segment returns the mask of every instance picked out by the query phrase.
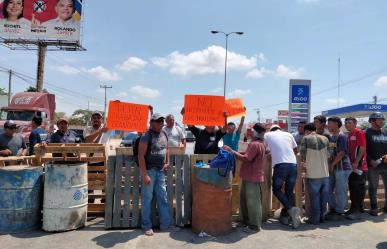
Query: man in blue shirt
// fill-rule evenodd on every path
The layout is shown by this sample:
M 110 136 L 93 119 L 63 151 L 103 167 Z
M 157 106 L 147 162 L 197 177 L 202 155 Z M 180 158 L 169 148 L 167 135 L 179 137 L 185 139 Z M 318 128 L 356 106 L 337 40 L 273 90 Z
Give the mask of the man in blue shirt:
M 225 135 L 223 137 L 223 144 L 229 146 L 232 150 L 237 151 L 238 151 L 240 136 L 241 132 L 244 122 L 245 116 L 242 116 L 237 130 L 235 132 L 236 127 L 235 123 L 231 122 L 230 121 L 227 125 L 227 131 Z
M 51 137 L 48 141 L 50 143 L 79 143 L 80 141 L 80 139 L 79 139 L 74 131 L 68 130 L 69 121 L 65 118 L 60 118 L 57 123 L 58 127 L 58 129 Z
M 32 129 L 32 130 L 29 137 L 29 155 L 34 155 L 34 147 L 35 145 L 40 143 L 46 141 L 47 137 L 47 131 L 42 128 L 41 126 L 42 122 L 42 118 L 38 116 L 34 116 L 31 123 Z
M 329 165 L 329 171 L 330 190 L 329 203 L 330 211 L 327 216 L 327 219 L 336 220 L 340 220 L 343 216 L 345 207 L 347 202 L 348 180 L 349 176 L 352 172 L 352 166 L 350 162 L 349 155 L 347 135 L 341 132 L 340 129 L 342 125 L 342 120 L 338 117 L 330 117 L 328 120 L 328 128 L 331 134 L 329 146 L 329 150 L 331 157 Z

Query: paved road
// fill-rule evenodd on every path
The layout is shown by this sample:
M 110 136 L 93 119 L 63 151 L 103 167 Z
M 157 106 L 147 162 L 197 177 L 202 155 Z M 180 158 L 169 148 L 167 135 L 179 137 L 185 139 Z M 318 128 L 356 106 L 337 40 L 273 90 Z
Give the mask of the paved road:
M 364 214 L 364 220 L 354 223 L 347 221 L 326 223 L 318 227 L 304 224 L 297 231 L 283 226 L 273 219 L 264 224 L 263 231 L 252 235 L 245 234 L 240 228 L 235 228 L 232 233 L 227 236 L 200 238 L 188 228 L 174 233 L 157 233 L 152 237 L 147 237 L 143 235 L 141 230 L 114 230 L 104 231 L 103 226 L 103 220 L 94 220 L 86 227 L 80 230 L 61 233 L 48 233 L 41 231 L 36 231 L 12 235 L 0 235 L 0 248 L 9 249 L 17 248 L 40 249 L 51 249 L 56 248 L 60 249 L 125 248 L 157 249 L 162 248 L 185 248 L 216 249 L 221 248 L 244 249 L 268 248 L 273 249 L 317 249 L 322 248 L 347 249 L 369 249 L 373 248 L 382 249 L 387 248 L 387 215 L 374 218 Z

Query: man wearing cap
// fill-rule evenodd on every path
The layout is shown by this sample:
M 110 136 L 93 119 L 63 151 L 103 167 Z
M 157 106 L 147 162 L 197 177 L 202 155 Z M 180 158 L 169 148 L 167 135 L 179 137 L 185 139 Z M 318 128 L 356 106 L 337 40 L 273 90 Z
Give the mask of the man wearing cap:
M 154 195 L 156 197 L 160 220 L 160 229 L 164 231 L 172 231 L 172 219 L 170 216 L 170 210 L 168 205 L 165 181 L 165 174 L 164 172 L 167 168 L 169 163 L 168 146 L 168 139 L 166 133 L 162 129 L 164 125 L 164 118 L 160 113 L 156 113 L 151 116 L 150 124 L 150 128 L 146 133 L 141 136 L 139 144 L 138 159 L 142 178 L 141 199 L 141 225 L 146 236 L 153 236 L 151 210 L 151 202 Z
M 58 129 L 48 140 L 49 143 L 76 143 L 80 142 L 79 137 L 78 139 L 77 135 L 74 131 L 68 130 L 68 126 L 69 124 L 67 119 L 65 118 L 61 118 L 57 121 Z
M 17 133 L 16 134 L 17 126 L 15 122 L 11 120 L 7 120 L 4 125 L 4 131 L 0 136 L 0 155 L 4 157 L 9 156 L 23 156 L 27 155 L 27 148 L 23 138 L 21 134 Z
M 91 116 L 91 126 L 86 127 L 83 132 L 83 135 L 86 143 L 101 143 L 104 139 L 103 140 L 104 133 L 108 131 L 107 127 L 104 126 L 102 122 L 103 118 L 101 113 L 97 112 L 94 112 Z
M 387 212 L 387 131 L 383 128 L 385 123 L 385 118 L 383 114 L 379 112 L 371 114 L 369 118 L 369 123 L 371 124 L 371 128 L 368 128 L 366 132 L 366 144 L 367 162 L 369 169 L 368 174 L 368 178 L 369 194 L 371 205 L 370 215 L 374 216 L 378 216 L 377 190 L 379 182 L 379 174 L 382 178 L 384 186 L 385 203 L 384 210 L 385 215 Z
M 266 163 L 266 147 L 263 142 L 263 139 L 265 131 L 265 127 L 257 122 L 247 134 L 251 141 L 248 145 L 246 151 L 243 153 L 238 152 L 225 144 L 224 149 L 234 153 L 237 159 L 242 161 L 242 165 L 240 169 L 240 176 L 242 180 L 240 195 L 240 215 L 242 224 L 245 226 L 244 231 L 250 233 L 254 233 L 260 231 L 262 223 L 261 187 L 264 180 L 264 166 Z
M 280 222 L 287 224 L 288 222 L 287 215 L 289 215 L 291 219 L 293 228 L 298 228 L 301 222 L 300 215 L 300 209 L 294 206 L 294 194 L 293 192 L 297 176 L 297 162 L 296 158 L 297 150 L 297 144 L 294 138 L 290 133 L 282 131 L 278 125 L 272 125 L 269 132 L 265 134 L 264 139 L 270 150 L 271 151 L 272 163 L 274 170 L 272 180 L 273 193 L 284 207 L 281 211 Z M 283 186 L 285 186 L 285 192 L 282 191 Z

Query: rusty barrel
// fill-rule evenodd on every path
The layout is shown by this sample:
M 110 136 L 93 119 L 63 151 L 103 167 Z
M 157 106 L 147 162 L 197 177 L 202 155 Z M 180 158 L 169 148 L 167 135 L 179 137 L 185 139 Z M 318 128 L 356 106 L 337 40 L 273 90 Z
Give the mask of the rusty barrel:
M 24 232 L 39 227 L 41 220 L 41 202 L 43 170 L 42 167 L 33 167 L 26 165 L 18 165 L 0 168 L 0 233 L 11 233 Z
M 76 229 L 85 226 L 87 215 L 88 193 L 87 163 L 59 164 L 61 163 L 49 163 L 45 165 L 45 186 L 43 206 L 43 230 L 52 232 L 55 231 L 64 231 Z
M 230 173 L 225 177 L 220 176 L 217 169 L 209 168 L 203 168 L 193 167 L 193 196 L 192 219 L 192 230 L 197 233 L 204 232 L 214 236 L 226 234 L 231 231 L 232 227 L 232 178 Z

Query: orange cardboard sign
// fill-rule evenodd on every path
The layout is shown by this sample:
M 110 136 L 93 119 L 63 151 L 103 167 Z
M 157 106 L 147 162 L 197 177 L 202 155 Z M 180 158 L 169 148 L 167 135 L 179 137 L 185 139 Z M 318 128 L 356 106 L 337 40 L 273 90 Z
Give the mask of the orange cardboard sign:
M 223 96 L 196 95 L 185 95 L 184 108 L 183 123 L 189 125 L 194 125 L 217 126 L 223 126 L 225 123 L 224 113 L 225 109 L 225 102 Z
M 225 101 L 227 116 L 228 117 L 245 116 L 246 114 L 245 108 L 244 107 L 243 100 L 239 98 L 235 98 L 233 99 L 228 99 Z
M 142 105 L 138 104 L 128 103 L 117 101 L 110 101 L 109 105 L 107 121 L 107 127 L 110 129 L 117 130 L 134 131 L 143 132 L 147 130 L 148 117 L 149 111 L 149 105 Z

